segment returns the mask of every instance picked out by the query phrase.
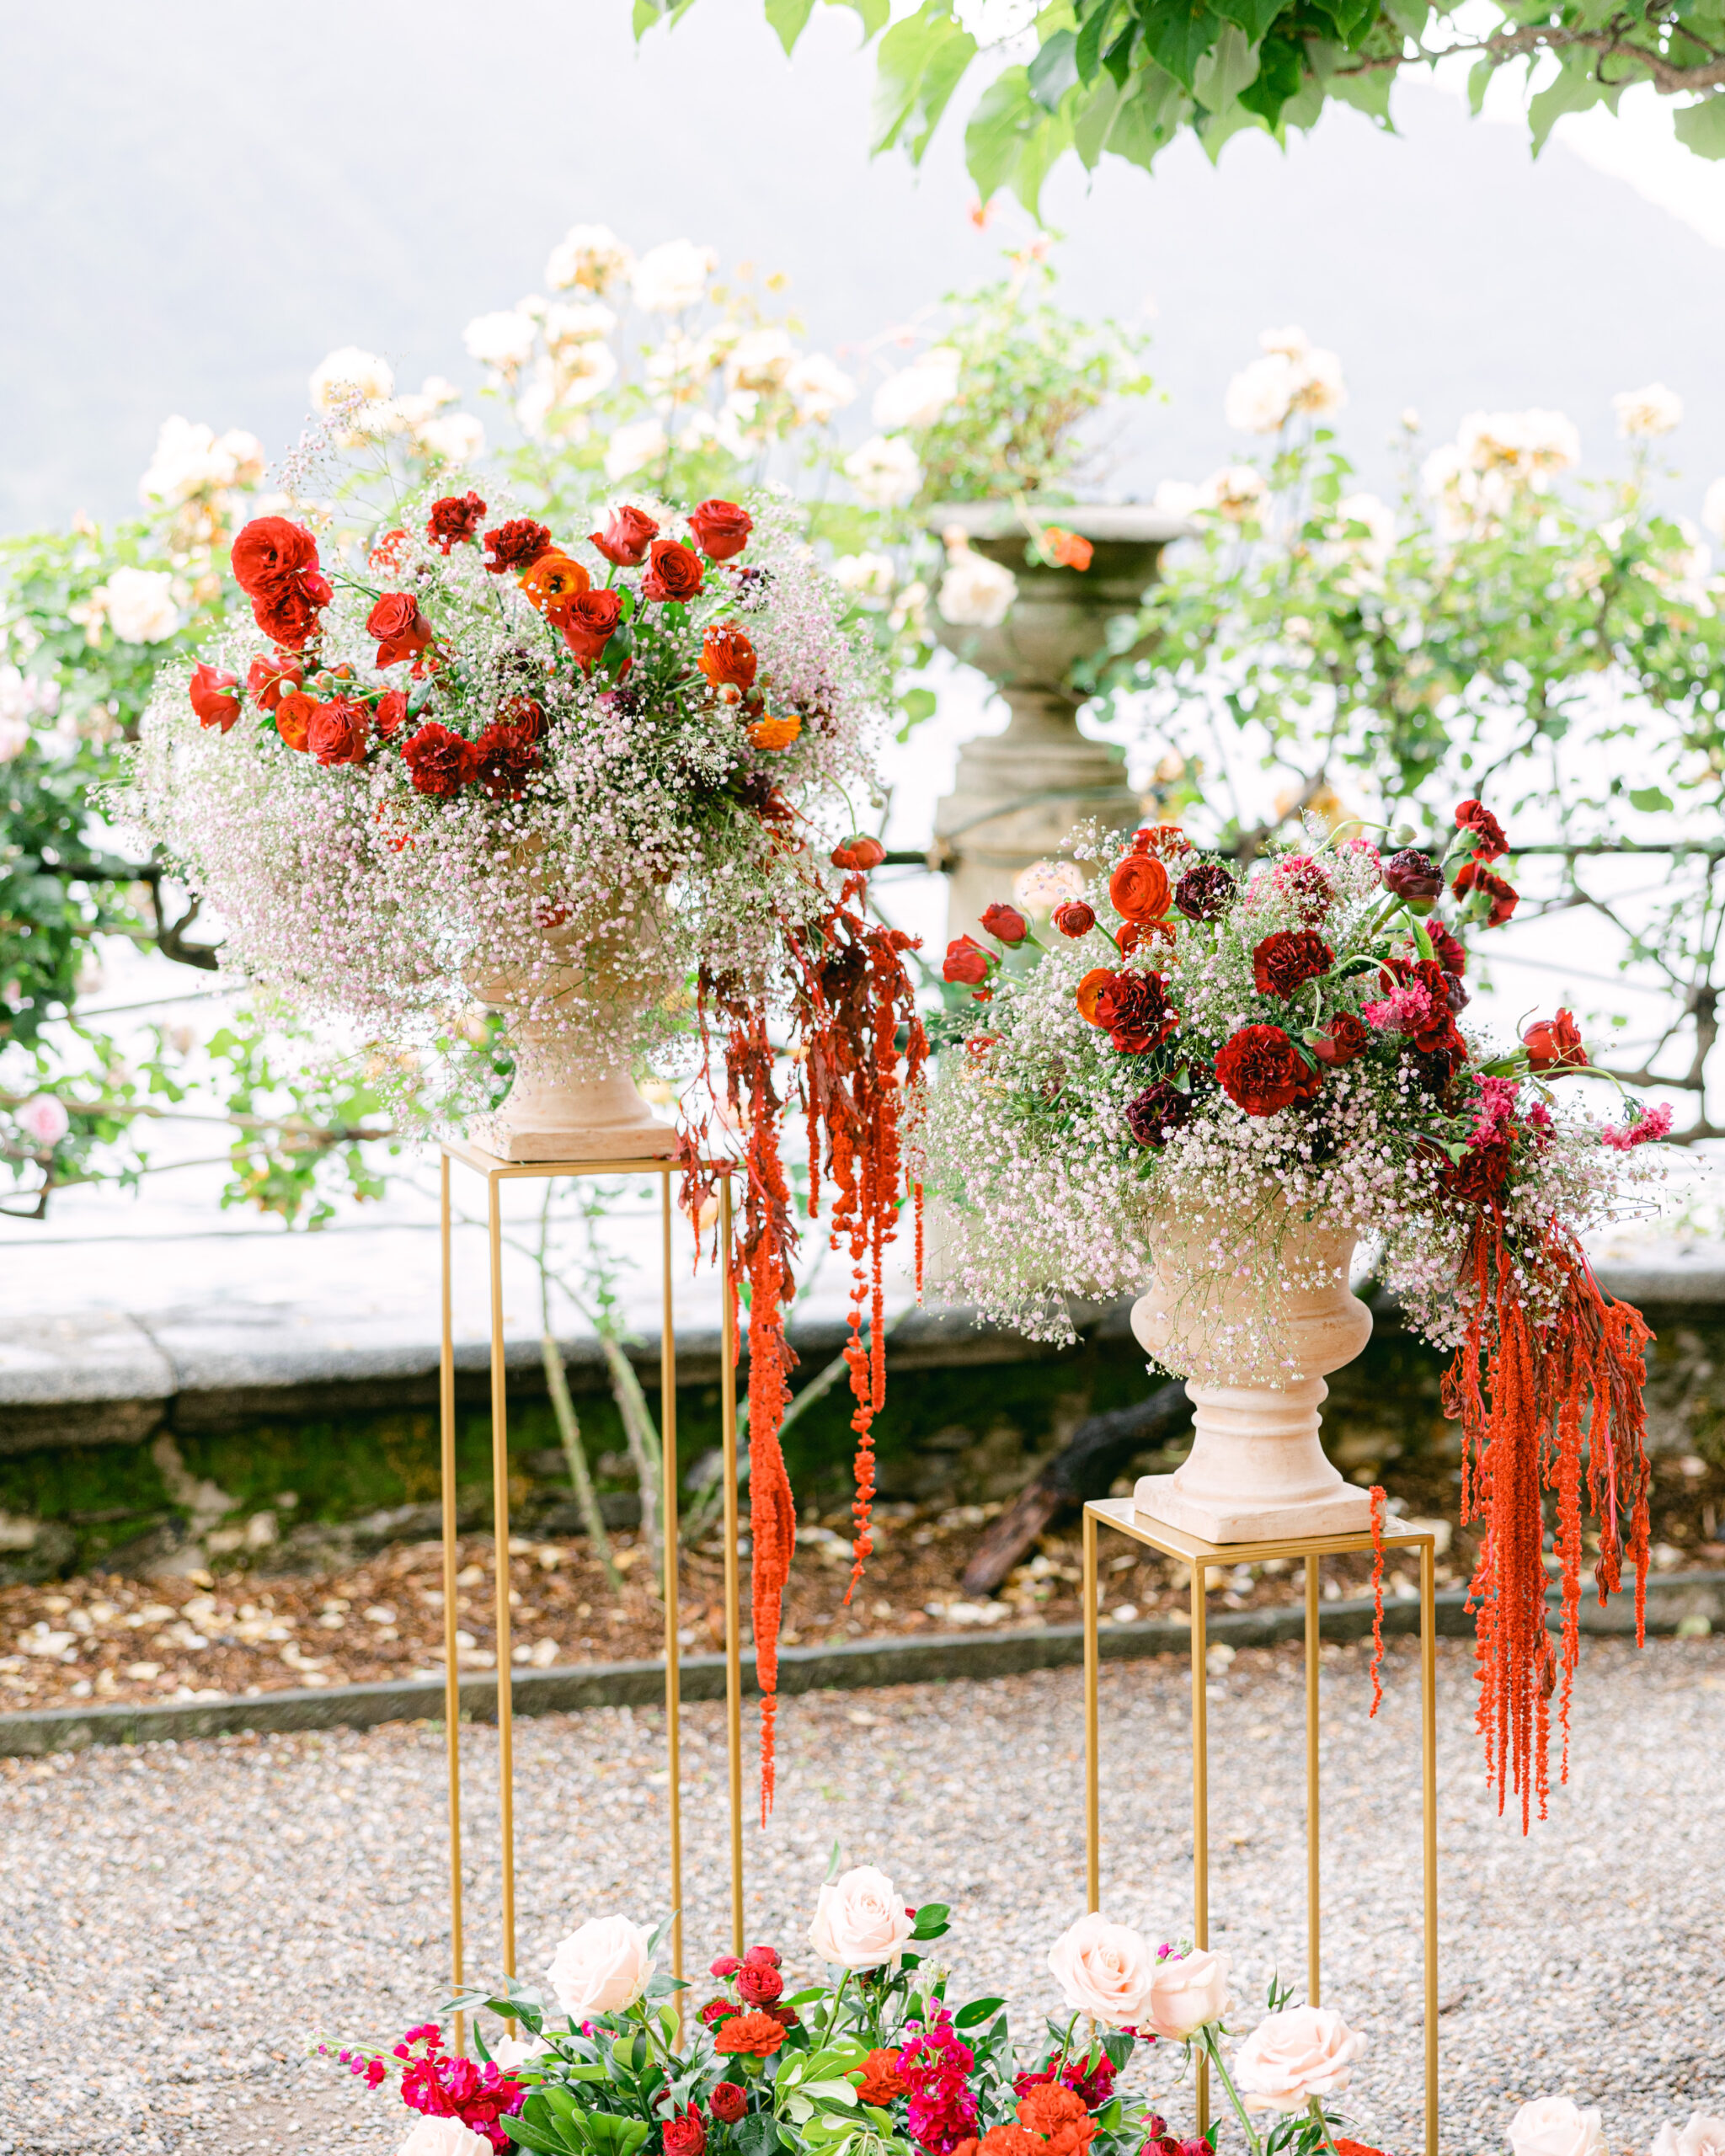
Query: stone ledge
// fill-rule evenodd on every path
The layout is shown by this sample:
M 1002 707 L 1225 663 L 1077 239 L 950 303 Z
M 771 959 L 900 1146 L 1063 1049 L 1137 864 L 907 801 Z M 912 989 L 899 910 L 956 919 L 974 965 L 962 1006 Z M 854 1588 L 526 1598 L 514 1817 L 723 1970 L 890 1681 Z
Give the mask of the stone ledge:
M 402 1720 L 441 1720 L 445 1685 L 435 1678 L 191 1701 L 53 1710 L 0 1715 L 0 1757 L 31 1757 L 103 1745 L 193 1740 L 246 1731 L 277 1732 L 373 1726 Z M 780 1693 L 985 1679 L 1081 1663 L 1082 1626 L 1063 1625 L 997 1634 L 960 1634 L 780 1651 Z M 511 1687 L 514 1712 L 524 1716 L 662 1704 L 665 1667 L 655 1661 L 519 1671 Z M 1658 1577 L 1648 1582 L 1648 1632 L 1672 1634 L 1686 1617 L 1725 1625 L 1725 1572 Z M 1302 1608 L 1212 1614 L 1205 1629 L 1209 1646 L 1262 1646 L 1300 1638 L 1304 1629 Z M 1188 1652 L 1189 1628 L 1176 1620 L 1103 1625 L 1098 1638 L 1103 1662 L 1123 1662 Z M 1364 1598 L 1323 1604 L 1320 1632 L 1328 1641 L 1357 1641 L 1371 1634 L 1372 1602 Z M 1633 1593 L 1624 1593 L 1602 1610 L 1590 1594 L 1583 1600 L 1580 1630 L 1591 1636 L 1634 1636 Z M 724 1657 L 702 1654 L 681 1661 L 681 1697 L 691 1702 L 724 1697 Z M 488 1721 L 495 1716 L 496 1678 L 467 1676 L 460 1684 L 462 1717 Z M 1437 1630 L 1441 1636 L 1471 1636 L 1474 1625 L 1461 1589 L 1436 1596 Z M 1410 1635 L 1418 1629 L 1418 1602 L 1404 1597 L 1385 1603 L 1385 1634 Z M 743 1657 L 744 1691 L 756 1694 L 754 1657 Z

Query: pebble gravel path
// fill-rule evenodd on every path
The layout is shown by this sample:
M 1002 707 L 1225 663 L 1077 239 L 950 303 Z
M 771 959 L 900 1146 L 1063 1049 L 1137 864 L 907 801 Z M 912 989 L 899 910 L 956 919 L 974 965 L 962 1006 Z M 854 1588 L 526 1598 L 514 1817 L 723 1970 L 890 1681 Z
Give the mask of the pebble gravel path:
M 445 1957 L 442 1734 L 423 1725 L 0 1762 L 0 2156 L 391 2156 L 409 2121 L 307 2050 L 321 2036 L 389 2036 L 439 2004 Z M 1725 2105 L 1725 1641 L 1587 1645 L 1576 1716 L 1577 1769 L 1530 1839 L 1497 1814 L 1480 1776 L 1466 1647 L 1440 1642 L 1444 2156 L 1498 2150 L 1517 2101 L 1552 2091 L 1602 2105 L 1614 2156 L 1647 2150 L 1661 2121 Z M 809 1696 L 787 1706 L 775 1824 L 748 1837 L 750 1940 L 779 1943 L 794 1964 L 831 1843 L 886 1867 L 911 1898 L 951 1901 L 955 1993 L 1010 1992 L 1023 2034 L 1049 1996 L 1047 1944 L 1082 1907 L 1081 1692 L 1076 1671 L 979 1684 Z M 1393 1646 L 1375 1724 L 1360 1650 L 1325 1649 L 1327 1999 L 1373 2036 L 1353 2111 L 1361 2137 L 1401 2156 L 1420 2148 L 1417 1662 Z M 581 1917 L 621 1908 L 644 1919 L 665 1908 L 663 1721 L 626 1709 L 517 1725 L 520 1966 L 531 1974 Z M 1213 1943 L 1235 1956 L 1238 2028 L 1251 2025 L 1272 1965 L 1295 1984 L 1303 1977 L 1303 1694 L 1296 1653 L 1244 1651 L 1211 1679 Z M 1186 1671 L 1167 1660 L 1104 1670 L 1103 1907 L 1164 1938 L 1190 1924 Z M 686 1920 L 692 1969 L 727 1947 L 724 1732 L 718 1709 L 685 1715 Z M 466 1738 L 471 1967 L 496 1966 L 495 1734 L 482 1726 Z M 1190 2131 L 1190 2089 L 1172 2085 L 1172 2056 L 1149 2056 L 1149 2084 L 1172 2122 Z

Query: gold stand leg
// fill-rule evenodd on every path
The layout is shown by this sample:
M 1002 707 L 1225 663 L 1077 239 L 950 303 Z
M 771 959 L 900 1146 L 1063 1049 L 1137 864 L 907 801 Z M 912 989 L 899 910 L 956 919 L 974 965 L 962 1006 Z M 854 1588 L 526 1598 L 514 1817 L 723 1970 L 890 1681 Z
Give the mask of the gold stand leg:
M 664 1602 L 670 1904 L 672 1913 L 672 1970 L 678 1978 L 683 1973 L 683 1932 L 681 1813 L 680 1674 L 680 1547 L 676 1417 L 676 1376 L 673 1313 L 671 1172 L 668 1166 L 661 1177 L 662 1198 L 663 1289 L 661 1348 L 661 1419 Z M 677 1992 L 672 2000 L 681 2037 L 683 1995 Z
M 1420 1543 L 1423 1881 L 1423 1887 L 1425 2114 L 1427 2156 L 1438 2156 L 1439 2019 L 1438 2013 L 1439 1960 L 1437 1884 L 1438 1869 L 1436 1763 L 1435 1547 L 1429 1538 Z
M 744 1953 L 744 1913 L 740 1563 L 739 1560 L 738 1441 L 735 1395 L 737 1347 L 733 1276 L 732 1196 L 729 1176 L 720 1177 L 718 1230 L 722 1305 L 720 1393 L 723 1491 L 724 1624 L 726 1663 L 726 1715 L 731 1870 L 732 1952 L 738 1956 Z
M 1190 1604 L 1192 1707 L 1194 1944 L 1200 1949 L 1208 1949 L 1208 1861 L 1206 1566 L 1200 1561 L 1192 1565 Z M 1197 2068 L 1198 2126 L 1200 2137 L 1207 2132 L 1210 2121 L 1209 2061 L 1200 2055 Z
M 1092 1913 L 1099 1908 L 1099 1665 L 1097 1542 L 1096 1518 L 1087 1507 L 1082 1518 L 1082 1590 L 1084 1600 L 1084 1723 L 1086 1777 L 1087 1906 Z
M 451 1980 L 457 1995 L 464 1988 L 460 1794 L 460 1683 L 457 1637 L 457 1465 L 452 1306 L 451 1163 L 446 1153 L 441 1159 L 440 1225 L 441 1267 L 441 1340 L 440 1372 L 440 1444 L 446 1681 L 445 1689 Z M 465 2015 L 455 2015 L 453 2051 L 464 2052 Z
M 1305 1665 L 1306 1726 L 1308 1953 L 1307 2003 L 1314 2007 L 1321 2004 L 1320 1864 L 1320 1634 L 1319 1562 L 1314 1555 L 1305 1556 Z
M 503 1945 L 504 1967 L 510 1977 L 515 1975 L 515 1946 L 512 1731 L 512 1664 L 510 1591 L 510 1580 L 506 1400 L 501 1241 L 500 1179 L 494 1175 L 488 1177 L 491 1327 L 490 1384 L 493 1465 L 495 1640 Z

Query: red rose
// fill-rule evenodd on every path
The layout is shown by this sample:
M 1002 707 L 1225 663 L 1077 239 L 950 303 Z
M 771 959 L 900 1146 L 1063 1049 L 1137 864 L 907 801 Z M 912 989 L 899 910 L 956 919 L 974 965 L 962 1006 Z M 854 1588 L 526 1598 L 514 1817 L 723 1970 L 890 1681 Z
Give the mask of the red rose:
M 447 557 L 455 544 L 473 542 L 487 510 L 487 504 L 476 493 L 470 491 L 462 497 L 445 497 L 432 504 L 426 526 L 426 536 Z
M 1290 1036 L 1279 1026 L 1251 1025 L 1239 1029 L 1224 1045 L 1215 1059 L 1215 1073 L 1225 1092 L 1250 1115 L 1265 1116 L 1279 1112 L 1297 1100 L 1311 1095 L 1314 1074 L 1300 1056 Z
M 1119 1053 L 1143 1054 L 1161 1044 L 1177 1027 L 1180 1016 L 1169 1000 L 1165 985 L 1157 976 L 1135 972 L 1116 973 L 1095 996 L 1093 1023 L 1109 1033 L 1112 1045 Z
M 946 981 L 976 986 L 985 982 L 992 968 L 999 963 L 996 957 L 967 935 L 949 943 L 943 963 L 943 977 Z
M 997 902 L 988 906 L 980 922 L 986 931 L 1009 946 L 1017 946 L 1025 940 L 1028 933 L 1028 925 L 1024 916 L 1015 908 Z
M 379 734 L 387 738 L 393 735 L 404 723 L 408 713 L 408 698 L 404 691 L 394 690 L 387 692 L 380 698 L 375 710 L 375 723 Z
M 323 766 L 329 766 L 364 762 L 371 717 L 366 706 L 341 695 L 329 701 L 316 705 L 307 722 L 307 747 Z
M 318 568 L 318 558 L 316 542 L 308 531 L 285 518 L 273 515 L 248 522 L 234 539 L 230 565 L 236 580 L 248 595 L 254 598 Z
M 521 799 L 526 780 L 543 762 L 540 749 L 509 723 L 494 721 L 484 728 L 476 744 L 478 779 L 491 799 Z
M 1522 1038 L 1528 1053 L 1529 1066 L 1536 1070 L 1587 1068 L 1589 1060 L 1572 1011 L 1561 1007 L 1552 1019 L 1538 1021 L 1524 1033 Z
M 1474 910 L 1486 913 L 1485 926 L 1489 928 L 1505 924 L 1512 915 L 1519 901 L 1519 893 L 1503 879 L 1480 864 L 1476 858 L 1463 862 L 1450 886 L 1458 899 L 1475 894 Z M 1482 898 L 1487 902 L 1482 907 L 1479 903 Z
M 253 597 L 253 616 L 259 629 L 276 643 L 295 650 L 302 649 L 318 631 L 320 611 L 333 594 L 329 584 L 319 574 L 312 573 L 293 581 L 285 582 Z
M 1370 1036 L 1368 1028 L 1352 1013 L 1342 1013 L 1334 1017 L 1324 1029 L 1324 1039 L 1306 1043 L 1319 1062 L 1329 1067 L 1339 1067 L 1355 1059 L 1368 1046 Z
M 1146 852 L 1129 854 L 1116 867 L 1110 878 L 1108 891 L 1111 903 L 1124 919 L 1140 923 L 1160 918 L 1167 910 L 1170 895 L 1170 882 L 1166 868 L 1154 855 Z
M 281 694 L 277 702 L 275 713 L 276 726 L 280 737 L 289 748 L 302 752 L 307 750 L 309 722 L 318 707 L 316 700 L 297 687 Z
M 659 524 L 634 506 L 623 504 L 612 511 L 603 531 L 590 534 L 590 543 L 609 561 L 620 567 L 638 567 L 644 558 L 649 543 L 659 534 Z
M 550 529 L 530 519 L 515 519 L 485 534 L 484 568 L 496 575 L 511 570 L 518 572 L 529 568 L 553 546 Z
M 666 2121 L 662 2128 L 664 2156 L 704 2156 L 707 2143 L 705 2124 L 698 2112 L 692 2105 L 687 2111 Z
M 747 2100 L 745 2092 L 735 2084 L 727 2082 L 719 2082 L 709 2092 L 708 2103 L 713 2116 L 720 2122 L 729 2125 L 738 2123 L 746 2113 Z
M 1060 933 L 1073 939 L 1081 938 L 1097 925 L 1094 910 L 1085 901 L 1067 901 L 1054 910 L 1053 924 Z
M 716 564 L 730 559 L 745 549 L 752 529 L 752 518 L 735 503 L 708 499 L 692 511 L 688 520 L 700 549 Z
M 700 2010 L 697 2018 L 704 2025 L 710 2028 L 718 2025 L 727 2019 L 740 2014 L 742 2009 L 734 2000 L 721 1997 L 708 2002 Z
M 697 557 L 690 549 L 676 542 L 655 539 L 649 547 L 649 566 L 640 589 L 644 598 L 661 602 L 686 602 L 697 595 L 702 587 L 703 572 Z
M 254 659 L 248 672 L 247 691 L 264 711 L 274 713 L 285 693 L 300 686 L 303 678 L 303 662 L 296 656 L 280 652 L 270 658 L 260 656 Z
M 745 691 L 755 684 L 758 661 L 751 642 L 739 627 L 730 622 L 719 622 L 707 627 L 699 663 L 702 672 L 714 688 L 729 684 Z
M 569 649 L 584 665 L 590 665 L 601 657 L 605 647 L 620 626 L 622 606 L 621 595 L 613 590 L 589 590 L 570 601 L 560 623 L 562 634 Z
M 223 671 L 201 662 L 194 670 L 189 686 L 190 702 L 202 728 L 219 727 L 224 734 L 237 722 L 240 713 L 240 700 L 236 693 L 239 678 L 233 673 Z
M 1130 1101 L 1124 1112 L 1128 1129 L 1138 1144 L 1161 1147 L 1171 1135 L 1190 1118 L 1190 1098 L 1168 1081 L 1161 1081 Z
M 880 863 L 885 857 L 885 849 L 878 839 L 867 835 L 854 836 L 833 850 L 830 857 L 833 865 L 847 871 L 868 872 Z
M 1311 930 L 1274 932 L 1257 944 L 1253 954 L 1254 982 L 1258 994 L 1286 999 L 1292 996 L 1302 985 L 1327 973 L 1334 963 L 1334 951 Z
M 784 1991 L 784 1979 L 779 1969 L 768 1964 L 746 1962 L 736 1977 L 737 1989 L 743 2000 L 751 2006 L 771 2007 L 777 2002 Z
M 435 721 L 425 724 L 403 744 L 402 754 L 409 770 L 415 789 L 424 794 L 441 798 L 452 797 L 478 776 L 478 754 L 475 744 Z
M 743 1959 L 745 1965 L 765 1966 L 776 1968 L 781 1966 L 782 1956 L 778 1950 L 769 1945 L 754 1945 L 745 1951 Z
M 1461 803 L 1455 813 L 1455 822 L 1459 830 L 1470 835 L 1473 841 L 1472 858 L 1484 864 L 1502 857 L 1509 849 L 1507 837 L 1497 819 L 1477 798 Z
M 532 742 L 542 739 L 547 729 L 542 706 L 535 699 L 524 694 L 516 694 L 504 700 L 498 708 L 497 718 L 513 728 L 523 740 Z
M 375 664 L 382 669 L 418 656 L 432 642 L 432 631 L 420 611 L 417 600 L 407 594 L 387 594 L 378 600 L 367 617 L 366 632 L 379 641 Z
M 723 1979 L 734 1975 L 743 1964 L 737 1956 L 728 1955 L 717 1957 L 710 1966 L 709 1973 L 715 1978 Z

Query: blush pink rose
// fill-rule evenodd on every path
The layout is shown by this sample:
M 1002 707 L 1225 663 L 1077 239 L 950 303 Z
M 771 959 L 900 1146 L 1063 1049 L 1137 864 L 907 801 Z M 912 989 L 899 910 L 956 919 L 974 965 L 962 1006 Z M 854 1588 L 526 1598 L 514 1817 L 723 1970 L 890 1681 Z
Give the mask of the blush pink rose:
M 1301 2005 L 1268 2015 L 1237 2048 L 1233 2076 L 1248 2109 L 1293 2112 L 1305 2110 L 1311 2100 L 1336 2094 L 1348 2087 L 1354 2063 L 1365 2049 L 1365 2036 L 1348 2030 L 1339 2014 L 1332 2009 Z
M 398 2152 L 398 2156 L 494 2156 L 492 2143 L 457 2118 L 425 2116 L 419 2121 Z
M 1070 1927 L 1049 1951 L 1049 1963 L 1068 2006 L 1114 2027 L 1135 2026 L 1147 2021 L 1150 1988 L 1156 1967 L 1154 1952 L 1140 1934 L 1130 1927 L 1113 1923 L 1092 1911 Z
M 898 1965 L 916 1924 L 890 1880 L 876 1867 L 861 1865 L 822 1885 L 808 1935 L 809 1944 L 824 1961 L 851 1971 Z
M 1609 2156 L 1598 2107 L 1583 2111 L 1567 2098 L 1546 2097 L 1523 2105 L 1509 2127 L 1508 2138 L 1513 2156 Z
M 1725 2156 L 1725 2120 L 1696 2111 L 1681 2130 L 1670 2122 L 1663 2125 L 1650 2153 L 1650 2156 Z
M 572 2022 L 622 2010 L 642 1999 L 651 1973 L 650 1931 L 622 1916 L 590 1919 L 561 1943 L 546 1969 L 555 1994 Z
M 1230 1956 L 1195 1948 L 1183 1956 L 1172 1956 L 1154 1965 L 1146 1992 L 1145 2024 L 1159 2036 L 1170 2040 L 1185 2041 L 1207 2023 L 1219 2020 L 1226 2009 Z

